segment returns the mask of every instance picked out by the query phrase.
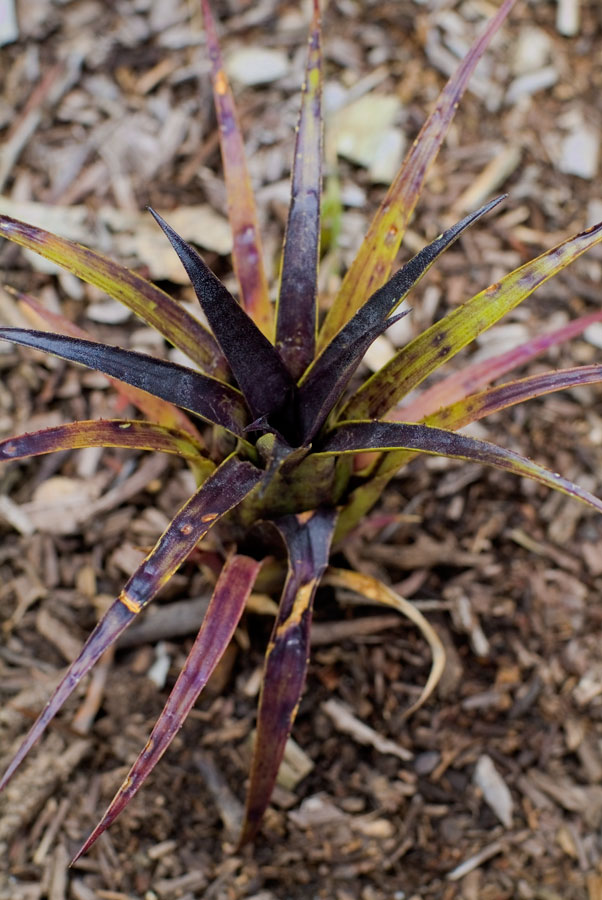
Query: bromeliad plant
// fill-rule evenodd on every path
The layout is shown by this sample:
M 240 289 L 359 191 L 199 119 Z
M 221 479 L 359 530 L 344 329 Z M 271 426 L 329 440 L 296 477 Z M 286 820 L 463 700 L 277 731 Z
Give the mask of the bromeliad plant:
M 548 392 L 602 380 L 602 364 L 539 374 L 490 388 L 501 375 L 581 331 L 602 314 L 593 314 L 445 379 L 401 409 L 398 405 L 428 376 L 587 249 L 602 240 L 602 224 L 574 236 L 485 289 L 417 336 L 360 387 L 350 381 L 370 344 L 397 319 L 396 309 L 439 256 L 470 226 L 501 202 L 499 197 L 447 230 L 390 277 L 403 234 L 460 98 L 479 59 L 515 2 L 506 0 L 447 84 L 403 163 L 320 329 L 317 320 L 317 272 L 319 253 L 322 136 L 320 18 L 315 0 L 292 177 L 292 192 L 277 305 L 270 304 L 254 205 L 232 95 L 226 78 L 208 0 L 202 0 L 233 237 L 233 261 L 240 292 L 239 304 L 193 249 L 156 213 L 152 212 L 187 271 L 210 329 L 147 280 L 90 250 L 8 217 L 0 217 L 0 234 L 50 259 L 121 301 L 189 357 L 196 369 L 88 340 L 79 330 L 26 299 L 59 333 L 11 328 L 0 329 L 2 338 L 96 369 L 111 377 L 147 418 L 143 420 L 75 422 L 0 442 L 0 458 L 14 460 L 58 450 L 95 446 L 123 447 L 177 454 L 191 464 L 199 489 L 181 509 L 98 624 L 16 754 L 1 782 L 3 787 L 79 682 L 172 576 L 206 534 L 219 523 L 231 551 L 225 560 L 195 644 L 147 743 L 101 821 L 80 852 L 88 848 L 133 797 L 172 740 L 231 640 L 263 562 L 247 537 L 257 523 L 287 555 L 288 566 L 266 659 L 241 844 L 254 838 L 268 803 L 303 689 L 308 658 L 313 599 L 321 579 L 353 590 L 371 601 L 394 606 L 416 623 L 430 644 L 435 662 L 420 702 L 429 695 L 441 670 L 442 649 L 435 633 L 412 605 L 373 578 L 328 566 L 329 553 L 375 504 L 391 476 L 418 453 L 470 460 L 533 479 L 602 511 L 602 500 L 513 451 L 458 433 L 458 429 L 491 413 Z

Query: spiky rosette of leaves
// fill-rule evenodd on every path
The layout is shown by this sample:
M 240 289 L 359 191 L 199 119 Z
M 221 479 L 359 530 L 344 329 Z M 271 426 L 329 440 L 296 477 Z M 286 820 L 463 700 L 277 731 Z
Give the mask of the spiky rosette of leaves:
M 83 677 L 151 601 L 210 529 L 221 523 L 231 544 L 196 641 L 147 743 L 106 812 L 80 853 L 89 847 L 137 792 L 179 729 L 231 639 L 263 562 L 244 537 L 259 523 L 288 562 L 278 610 L 267 652 L 241 844 L 254 838 L 268 803 L 305 682 L 314 596 L 321 579 L 356 591 L 372 602 L 392 605 L 418 625 L 433 651 L 433 669 L 416 708 L 431 693 L 443 665 L 440 639 L 415 607 L 372 577 L 328 567 L 330 545 L 341 540 L 376 502 L 389 479 L 417 453 L 469 460 L 527 477 L 602 511 L 602 502 L 582 488 L 513 451 L 458 433 L 460 428 L 494 412 L 547 392 L 602 381 L 602 364 L 566 369 L 490 386 L 501 375 L 581 331 L 602 314 L 591 314 L 486 362 L 471 365 L 400 407 L 422 381 L 579 255 L 602 240 L 602 224 L 570 238 L 469 299 L 400 349 L 390 362 L 359 386 L 351 380 L 371 343 L 401 316 L 395 311 L 432 264 L 465 231 L 504 199 L 495 199 L 447 230 L 390 277 L 404 232 L 463 91 L 482 54 L 515 2 L 506 0 L 445 87 L 374 218 L 364 242 L 320 328 L 317 313 L 317 274 L 319 255 L 322 127 L 321 100 L 322 61 L 319 7 L 315 1 L 293 167 L 291 198 L 277 306 L 270 303 L 254 204 L 236 114 L 207 0 L 202 1 L 233 238 L 233 260 L 240 293 L 238 302 L 191 247 L 156 212 L 152 212 L 188 273 L 209 328 L 147 280 L 90 250 L 8 217 L 0 217 L 0 235 L 52 260 L 125 304 L 190 359 L 196 369 L 99 343 L 26 297 L 21 297 L 55 332 L 2 327 L 0 337 L 103 372 L 147 418 L 141 420 L 76 422 L 1 441 L 0 459 L 15 460 L 53 451 L 94 446 L 135 448 L 176 454 L 191 464 L 199 489 L 180 510 L 97 625 L 16 754 L 0 783 L 3 787 Z M 210 425 L 220 440 L 204 440 Z M 354 466 L 369 451 L 371 462 Z

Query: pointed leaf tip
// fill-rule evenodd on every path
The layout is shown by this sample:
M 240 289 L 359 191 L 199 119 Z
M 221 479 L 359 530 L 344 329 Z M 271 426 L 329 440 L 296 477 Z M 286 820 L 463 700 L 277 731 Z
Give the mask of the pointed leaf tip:
M 238 384 L 253 414 L 257 419 L 275 413 L 290 400 L 294 391 L 294 383 L 278 352 L 250 317 L 208 267 L 194 248 L 180 237 L 162 217 L 149 207 L 151 213 L 171 243 L 190 279 L 197 297 Z
M 340 292 L 327 314 L 319 334 L 319 344 L 322 348 L 373 292 L 386 282 L 412 214 L 423 188 L 427 174 L 439 151 L 461 98 L 479 61 L 516 1 L 504 0 L 498 11 L 489 21 L 443 89 L 432 112 L 413 143 L 371 224 L 364 240 L 344 279 Z
M 247 167 L 243 142 L 233 97 L 225 70 L 210 4 L 206 0 L 202 0 L 202 4 L 208 51 L 211 63 L 211 73 L 214 99 L 228 204 L 228 216 L 232 229 L 233 239 L 232 260 L 239 287 L 243 307 L 264 334 L 271 340 L 273 334 L 274 318 L 263 262 L 263 255 L 254 196 Z

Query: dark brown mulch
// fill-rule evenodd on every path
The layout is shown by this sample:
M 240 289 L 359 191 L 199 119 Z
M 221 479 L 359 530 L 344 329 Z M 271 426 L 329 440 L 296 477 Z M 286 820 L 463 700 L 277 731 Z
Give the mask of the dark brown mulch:
M 421 637 L 404 622 L 374 622 L 374 610 L 350 605 L 327 589 L 319 597 L 313 659 L 293 738 L 299 749 L 287 787 L 279 787 L 258 845 L 234 855 L 231 830 L 243 799 L 259 674 L 270 616 L 250 612 L 224 665 L 143 791 L 92 851 L 69 870 L 66 864 L 100 815 L 143 744 L 190 647 L 193 633 L 177 631 L 186 615 L 192 631 L 211 585 L 211 571 L 190 563 L 156 605 L 198 598 L 151 632 L 147 629 L 73 699 L 0 799 L 0 900 L 217 900 L 289 898 L 487 900 L 599 900 L 602 896 L 602 688 L 601 637 L 602 525 L 584 506 L 498 472 L 430 459 L 412 464 L 383 497 L 381 506 L 339 558 L 392 584 L 424 610 L 446 643 L 449 661 L 437 695 L 407 723 L 403 715 L 427 677 L 430 659 Z M 0 55 L 0 210 L 46 225 L 120 258 L 166 284 L 188 302 L 193 298 L 143 210 L 146 204 L 189 215 L 190 234 L 219 273 L 228 276 L 223 192 L 200 14 L 196 3 L 26 0 L 18 5 L 21 36 Z M 509 270 L 602 216 L 597 148 L 602 121 L 602 13 L 598 2 L 519 2 L 465 98 L 411 226 L 406 255 L 492 191 L 509 190 L 506 211 L 469 234 L 440 261 L 414 299 L 410 327 L 416 330 Z M 6 761 L 100 613 L 190 490 L 188 474 L 166 459 L 114 451 L 83 451 L 5 468 L 0 506 L 0 609 L 3 639 L 0 648 L 0 754 Z M 449 68 L 498 2 L 338 2 L 325 11 L 328 102 L 385 94 L 400 100 L 393 125 L 412 141 Z M 276 277 L 307 20 L 295 3 L 215 2 L 229 55 L 251 46 L 283 53 L 287 71 L 264 86 L 237 86 L 272 276 Z M 531 456 L 601 494 L 602 424 L 599 389 L 585 388 L 515 409 L 479 425 L 478 434 Z M 74 419 L 124 414 L 103 378 L 8 346 L 0 348 L 0 425 L 3 435 Z M 166 354 L 150 331 L 70 276 L 50 274 L 11 245 L 0 248 L 4 282 L 29 291 L 109 342 Z M 477 344 L 487 354 L 600 306 L 602 254 L 597 248 L 544 288 Z M 384 190 L 363 169 L 338 159 L 345 208 L 339 252 L 330 252 L 323 265 L 323 292 L 331 294 Z M 596 327 L 531 369 L 597 361 L 602 338 Z M 389 753 L 360 742 L 359 722 L 397 746 Z M 581 11 L 576 35 L 564 36 L 556 26 L 558 12 Z M 0 292 L 1 320 L 18 325 L 22 315 L 10 295 Z M 341 703 L 352 713 L 351 726 L 341 726 Z M 297 784 L 295 766 L 312 768 Z

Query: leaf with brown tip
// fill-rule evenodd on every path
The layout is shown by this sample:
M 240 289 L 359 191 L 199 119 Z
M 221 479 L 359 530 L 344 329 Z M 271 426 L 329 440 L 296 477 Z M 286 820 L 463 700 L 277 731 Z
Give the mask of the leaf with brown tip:
M 322 63 L 319 1 L 314 0 L 314 13 L 310 30 L 308 54 L 299 120 L 297 129 L 292 178 L 291 199 L 283 255 L 280 288 L 277 308 L 276 345 L 293 378 L 297 381 L 314 357 L 317 324 L 316 298 L 320 235 L 320 217 L 322 141 L 322 115 L 321 111 Z
M 99 288 L 126 306 L 208 373 L 223 377 L 227 377 L 227 367 L 213 337 L 205 327 L 170 296 L 136 273 L 90 249 L 36 227 L 0 214 L 0 236 L 12 241 L 54 262 L 86 282 Z
M 327 509 L 295 516 L 286 516 L 274 523 L 282 535 L 288 554 L 288 572 L 265 660 L 263 681 L 259 704 L 256 736 L 243 826 L 239 846 L 253 839 L 259 827 L 274 787 L 287 740 L 295 718 L 305 681 L 308 659 L 313 600 L 320 579 L 328 563 L 329 549 L 336 516 L 335 510 Z
M 58 356 L 104 373 L 187 409 L 209 422 L 220 426 L 241 438 L 248 420 L 248 413 L 242 397 L 233 387 L 221 381 L 178 364 L 159 359 L 137 352 L 47 332 L 14 328 L 0 328 L 0 338 Z
M 186 559 L 199 541 L 221 517 L 244 499 L 262 479 L 263 473 L 252 465 L 229 456 L 179 511 L 152 550 L 133 574 L 118 598 L 109 609 L 88 638 L 80 654 L 71 666 L 28 734 L 0 781 L 1 791 L 15 771 L 78 684 L 108 647 L 112 646 L 135 617 L 156 595 Z
M 504 0 L 498 11 L 489 22 L 480 38 L 475 42 L 444 88 L 433 110 L 410 149 L 372 222 L 358 253 L 347 273 L 340 291 L 324 322 L 319 335 L 319 346 L 323 347 L 375 290 L 386 282 L 410 218 L 423 187 L 428 170 L 436 157 L 462 95 L 480 59 L 514 4 L 515 0 Z
M 225 71 L 209 0 L 202 0 L 202 5 L 208 51 L 211 63 L 213 93 L 217 119 L 228 205 L 228 217 L 232 228 L 233 238 L 232 260 L 240 290 L 242 305 L 254 322 L 270 340 L 273 335 L 273 314 L 264 267 L 261 242 L 254 197 L 246 163 L 244 147 L 232 94 Z
M 88 850 L 103 832 L 108 828 L 139 790 L 178 732 L 229 644 L 242 614 L 261 564 L 250 557 L 235 555 L 227 561 L 219 577 L 201 627 L 196 639 L 165 706 L 156 722 L 146 745 L 131 768 L 126 778 L 100 821 L 73 859 L 72 863 Z

